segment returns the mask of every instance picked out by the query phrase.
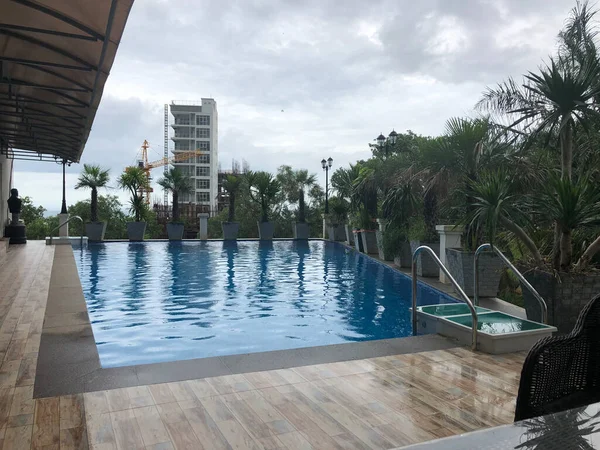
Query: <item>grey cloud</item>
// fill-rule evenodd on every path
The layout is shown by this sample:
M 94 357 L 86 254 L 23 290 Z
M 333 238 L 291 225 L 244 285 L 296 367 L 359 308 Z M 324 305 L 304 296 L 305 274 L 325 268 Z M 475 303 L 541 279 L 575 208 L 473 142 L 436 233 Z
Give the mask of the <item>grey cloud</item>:
M 287 0 L 283 1 L 257 0 L 224 1 L 202 0 L 138 0 L 134 5 L 82 161 L 110 167 L 114 177 L 133 162 L 143 140 L 148 139 L 154 150 L 151 157 L 162 156 L 162 105 L 172 99 L 193 100 L 211 96 L 218 102 L 220 159 L 224 169 L 231 164 L 231 158 L 246 159 L 254 169 L 274 170 L 283 163 L 320 173 L 319 160 L 332 155 L 335 168 L 369 155 L 368 143 L 380 132 L 411 129 L 420 134 L 439 134 L 447 117 L 468 114 L 486 85 L 535 67 L 554 47 L 556 35 L 575 0 L 370 0 Z M 16 162 L 16 171 L 38 173 L 41 180 L 49 170 L 53 184 L 60 167 L 54 164 Z M 450 43 L 454 26 L 462 30 L 462 38 L 452 50 L 438 51 Z M 517 24 L 509 42 L 497 39 Z M 439 26 L 440 20 L 449 24 L 443 36 Z M 68 170 L 75 175 L 82 168 L 75 165 Z
M 540 53 L 539 43 L 533 40 L 532 33 L 538 31 L 541 24 L 552 24 L 543 43 L 549 54 L 556 35 L 564 19 L 575 3 L 570 0 L 558 0 L 552 3 L 540 0 L 468 1 L 425 0 L 392 14 L 382 27 L 379 35 L 385 49 L 389 70 L 397 69 L 402 73 L 428 75 L 445 82 L 457 83 L 475 81 L 486 83 L 499 81 L 509 75 L 514 75 L 535 67 L 548 53 Z M 509 43 L 500 39 L 500 33 L 515 25 L 517 21 L 530 22 L 518 34 L 522 37 L 517 42 Z M 449 39 L 441 33 L 445 30 L 439 25 L 444 21 L 450 24 L 446 32 L 461 36 L 455 49 L 437 52 L 435 46 L 447 44 Z
M 135 163 L 137 153 L 144 139 L 157 144 L 157 150 L 161 151 L 162 141 L 161 125 L 163 116 L 162 111 L 156 106 L 137 98 L 125 99 L 118 99 L 105 94 L 95 119 L 89 139 L 82 157 L 81 163 L 90 163 L 99 164 L 110 169 L 114 178 L 125 166 Z M 26 172 L 58 172 L 62 170 L 60 165 L 51 163 L 15 161 L 15 170 Z M 71 173 L 78 173 L 82 167 L 78 165 L 73 165 L 66 170 Z

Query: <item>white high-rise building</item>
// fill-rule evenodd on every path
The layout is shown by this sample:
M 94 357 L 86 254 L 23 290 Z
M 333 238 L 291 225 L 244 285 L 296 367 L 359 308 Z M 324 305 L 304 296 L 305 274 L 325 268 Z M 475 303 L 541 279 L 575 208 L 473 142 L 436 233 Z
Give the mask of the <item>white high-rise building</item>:
M 187 194 L 180 194 L 180 203 L 193 203 L 206 206 L 212 213 L 217 210 L 218 179 L 218 114 L 215 100 L 211 98 L 202 98 L 201 102 L 172 101 L 170 105 L 170 112 L 173 117 L 171 125 L 173 132 L 171 138 L 174 143 L 174 154 L 198 150 L 203 154 L 181 161 L 177 162 L 173 165 L 180 169 L 193 180 L 194 192 Z

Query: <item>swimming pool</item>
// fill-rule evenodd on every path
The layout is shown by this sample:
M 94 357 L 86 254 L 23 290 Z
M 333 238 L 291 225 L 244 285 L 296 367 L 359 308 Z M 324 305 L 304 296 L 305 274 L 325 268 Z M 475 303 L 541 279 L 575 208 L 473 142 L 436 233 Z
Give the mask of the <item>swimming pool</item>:
M 285 241 L 183 242 L 112 243 L 92 244 L 86 249 L 74 250 L 75 257 L 102 366 L 111 367 L 304 347 L 409 336 L 412 332 L 410 305 L 410 278 L 372 259 L 336 243 L 325 241 Z M 419 305 L 453 302 L 453 298 L 420 284 Z

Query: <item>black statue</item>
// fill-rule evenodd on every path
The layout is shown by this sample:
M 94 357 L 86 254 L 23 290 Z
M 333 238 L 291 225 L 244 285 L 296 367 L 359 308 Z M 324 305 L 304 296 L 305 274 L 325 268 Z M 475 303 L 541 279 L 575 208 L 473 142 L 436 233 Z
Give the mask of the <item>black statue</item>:
M 18 190 L 14 188 L 10 190 L 11 195 L 7 201 L 10 213 L 12 214 L 12 218 L 11 225 L 16 226 L 19 222 L 19 216 L 21 212 L 22 200 L 18 196 Z
M 10 198 L 7 200 L 9 211 L 12 215 L 11 221 L 9 225 L 5 227 L 5 231 L 4 235 L 10 239 L 9 244 L 22 244 L 26 243 L 26 229 L 24 225 L 18 221 L 22 207 L 22 201 L 18 196 L 18 190 L 13 188 L 10 192 Z

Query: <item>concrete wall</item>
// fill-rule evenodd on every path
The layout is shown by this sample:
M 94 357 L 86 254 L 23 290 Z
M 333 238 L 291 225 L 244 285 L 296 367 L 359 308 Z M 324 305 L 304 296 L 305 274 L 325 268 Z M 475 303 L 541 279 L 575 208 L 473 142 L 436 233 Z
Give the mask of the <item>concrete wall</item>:
M 592 272 L 582 273 L 560 273 L 560 280 L 551 273 L 538 270 L 523 270 L 524 275 L 546 302 L 548 310 L 548 320 L 549 324 L 556 326 L 561 334 L 570 332 L 575 324 L 581 311 L 587 303 L 600 293 L 600 275 Z M 528 320 L 541 321 L 539 304 L 526 288 L 522 286 L 524 302 Z
M 8 219 L 8 209 L 7 200 L 9 198 L 12 180 L 12 174 L 13 160 L 7 158 L 3 155 L 0 155 L 0 237 L 4 237 L 4 227 L 7 223 Z

